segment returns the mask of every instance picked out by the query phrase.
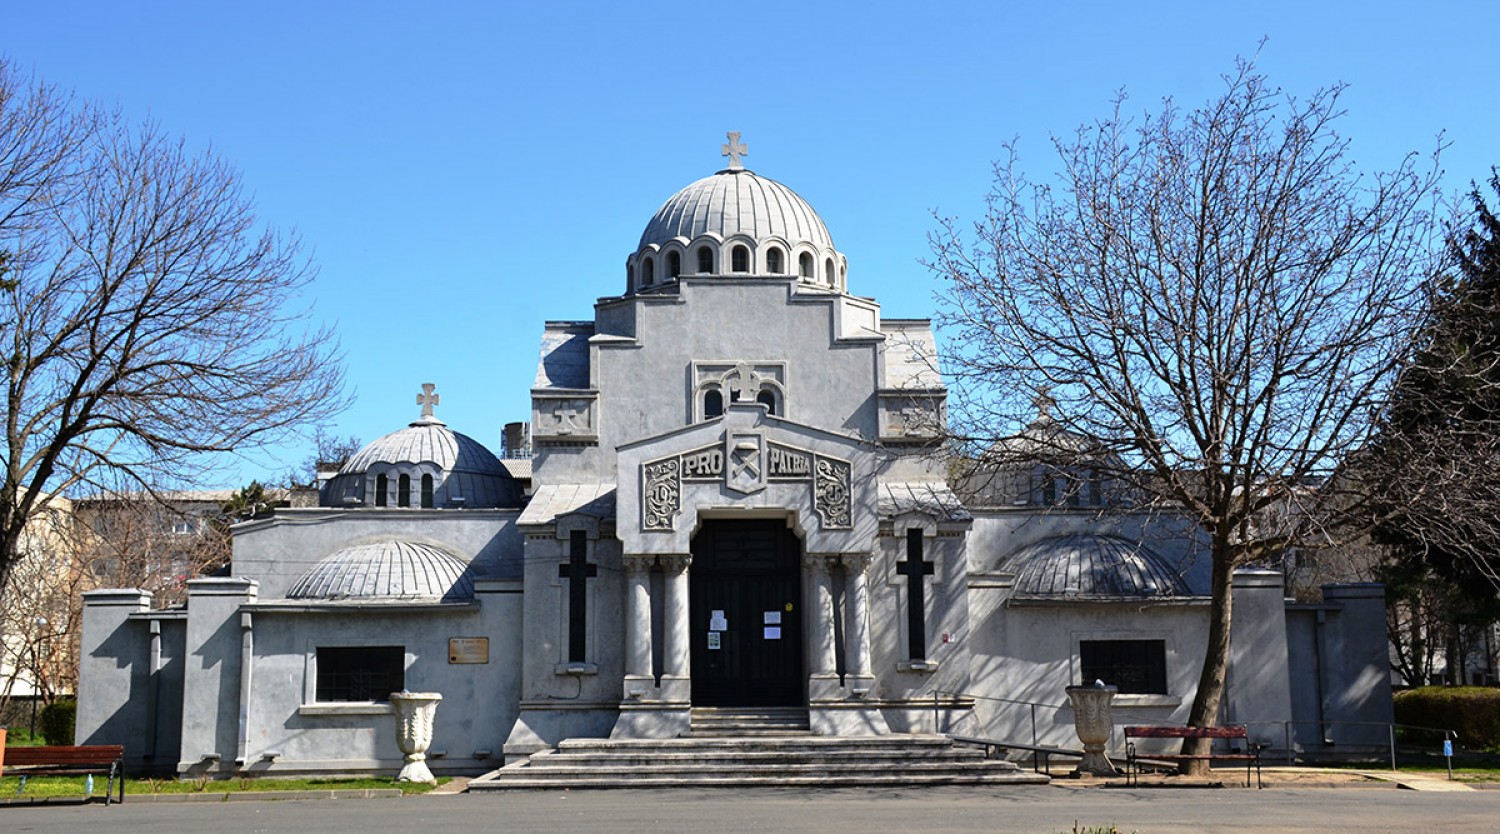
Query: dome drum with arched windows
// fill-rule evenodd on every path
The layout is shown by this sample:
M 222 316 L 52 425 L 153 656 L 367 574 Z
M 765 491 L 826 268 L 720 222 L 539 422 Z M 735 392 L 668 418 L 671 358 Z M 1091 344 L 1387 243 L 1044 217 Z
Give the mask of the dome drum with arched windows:
M 628 293 L 649 292 L 685 276 L 796 276 L 805 285 L 845 293 L 847 259 L 837 251 L 823 221 L 807 202 L 788 187 L 740 166 L 737 157 L 745 148 L 738 144 L 738 134 L 731 135 L 738 153 L 730 154 L 730 145 L 724 146 L 732 166 L 691 184 L 674 194 L 657 210 L 640 237 L 637 250 L 627 258 Z

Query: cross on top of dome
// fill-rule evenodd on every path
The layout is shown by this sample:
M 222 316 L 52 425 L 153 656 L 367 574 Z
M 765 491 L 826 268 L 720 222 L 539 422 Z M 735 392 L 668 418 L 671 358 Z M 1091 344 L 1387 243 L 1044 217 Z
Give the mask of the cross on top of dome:
M 423 406 L 418 423 L 442 423 L 434 416 L 434 407 L 440 403 L 440 395 L 435 392 L 435 383 L 422 383 L 422 392 L 416 395 L 416 404 Z
M 731 131 L 726 133 L 729 142 L 721 145 L 721 155 L 729 157 L 730 161 L 729 170 L 743 170 L 744 167 L 739 158 L 748 154 L 748 147 L 740 142 L 741 132 Z

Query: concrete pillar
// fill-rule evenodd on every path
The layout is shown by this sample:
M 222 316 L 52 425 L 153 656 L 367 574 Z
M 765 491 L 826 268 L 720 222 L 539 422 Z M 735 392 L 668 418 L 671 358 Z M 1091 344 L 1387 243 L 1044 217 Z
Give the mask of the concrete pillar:
M 1384 585 L 1377 583 L 1339 583 L 1322 586 L 1324 603 L 1338 608 L 1329 612 L 1323 630 L 1326 638 L 1321 654 L 1324 670 L 1324 719 L 1330 723 L 1327 733 L 1338 745 L 1374 748 L 1387 743 L 1386 729 L 1377 725 L 1394 721 L 1390 679 Z
M 870 553 L 844 554 L 841 558 L 846 580 L 845 658 L 846 674 L 861 679 L 872 678 L 871 649 L 869 635 L 867 572 L 872 559 Z
M 833 601 L 829 559 L 821 555 L 809 555 L 803 558 L 809 580 L 807 593 L 808 597 L 806 621 L 809 629 L 810 667 L 814 677 L 836 676 L 836 662 L 834 645 L 833 612 Z
M 184 652 L 187 661 L 184 672 L 184 718 L 178 769 L 182 773 L 234 772 L 240 745 L 239 709 L 222 707 L 226 699 L 233 705 L 247 683 L 244 664 L 245 637 L 240 616 L 242 606 L 257 599 L 258 582 L 243 578 L 207 578 L 188 581 L 188 621 Z
M 150 720 L 151 643 L 148 624 L 131 616 L 150 611 L 151 595 L 138 589 L 93 590 L 84 594 L 80 642 L 78 699 L 74 742 L 81 744 L 123 744 L 132 766 L 140 767 L 145 754 L 154 748 L 154 729 Z
M 1242 569 L 1234 572 L 1232 579 L 1233 610 L 1225 721 L 1248 724 L 1252 740 L 1284 749 L 1286 735 L 1284 722 L 1292 719 L 1283 575 L 1278 570 Z
M 687 570 L 691 562 L 691 555 L 671 555 L 657 557 L 664 573 L 664 603 L 663 607 L 664 649 L 665 654 L 663 666 L 664 676 L 686 678 L 690 676 L 690 626 L 688 576 Z
M 651 620 L 650 571 L 656 557 L 626 553 L 622 558 L 626 576 L 627 592 L 625 619 L 626 632 L 625 637 L 626 647 L 624 697 L 638 699 L 648 694 L 654 687 Z

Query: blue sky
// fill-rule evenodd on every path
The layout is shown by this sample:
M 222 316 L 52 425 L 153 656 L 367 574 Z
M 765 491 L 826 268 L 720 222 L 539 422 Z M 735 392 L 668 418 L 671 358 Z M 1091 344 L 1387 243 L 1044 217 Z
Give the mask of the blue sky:
M 625 259 L 654 210 L 677 189 L 718 169 L 725 130 L 742 131 L 747 167 L 790 185 L 817 209 L 848 259 L 850 291 L 878 298 L 889 317 L 931 316 L 935 283 L 921 266 L 933 212 L 975 216 L 1004 141 L 1018 138 L 1027 171 L 1043 176 L 1052 164 L 1048 139 L 1106 115 L 1114 92 L 1124 87 L 1136 113 L 1171 95 L 1190 106 L 1217 94 L 1237 55 L 1250 56 L 1265 36 L 1258 63 L 1272 82 L 1297 95 L 1338 82 L 1349 83 L 1341 129 L 1366 171 L 1394 167 L 1406 152 L 1428 152 L 1446 135 L 1445 183 L 1455 194 L 1500 162 L 1500 118 L 1491 73 L 1500 5 L 1488 2 L 1007 3 L 991 2 L 737 3 L 41 2 L 0 2 L 0 53 L 85 98 L 116 104 L 132 117 L 146 117 L 237 164 L 265 223 L 301 233 L 321 271 L 311 295 L 318 318 L 336 324 L 346 353 L 354 405 L 329 429 L 369 441 L 414 419 L 420 382 L 438 383 L 440 418 L 498 451 L 501 425 L 526 418 L 542 321 L 590 318 L 593 299 L 622 291 Z M 224 468 L 224 486 L 283 471 L 308 453 L 303 446 Z

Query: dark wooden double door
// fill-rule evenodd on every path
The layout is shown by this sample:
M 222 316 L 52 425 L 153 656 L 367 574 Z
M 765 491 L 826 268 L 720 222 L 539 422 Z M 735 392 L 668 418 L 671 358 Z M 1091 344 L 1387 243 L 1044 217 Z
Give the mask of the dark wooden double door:
M 805 704 L 801 579 L 801 543 L 782 520 L 708 520 L 692 542 L 693 559 L 690 570 L 690 609 L 692 636 L 692 699 L 695 706 L 793 706 Z

